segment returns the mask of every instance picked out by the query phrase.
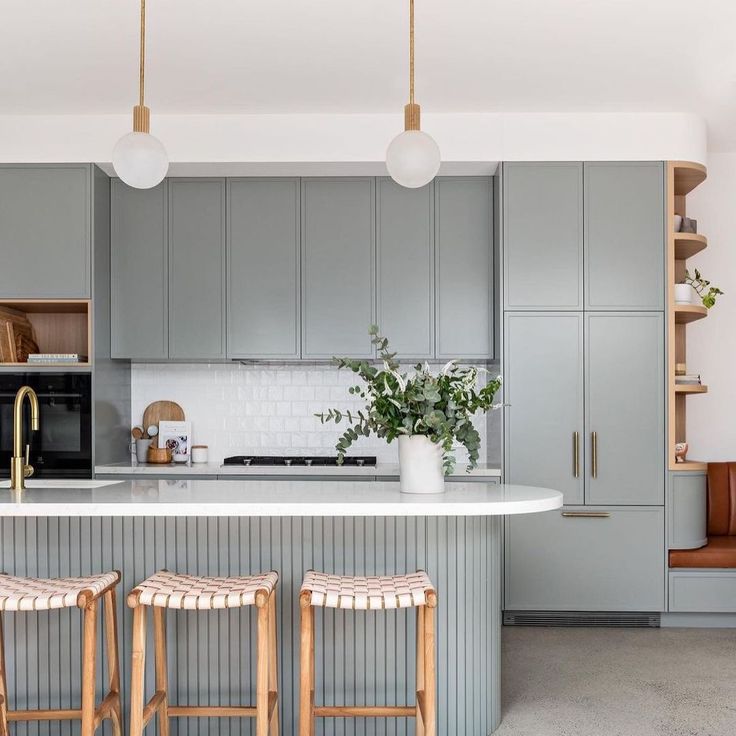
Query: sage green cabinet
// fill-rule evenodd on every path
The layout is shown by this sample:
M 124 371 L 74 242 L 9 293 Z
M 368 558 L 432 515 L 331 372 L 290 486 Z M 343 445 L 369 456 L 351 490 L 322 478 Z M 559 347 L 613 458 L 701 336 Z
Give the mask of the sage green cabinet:
M 225 357 L 225 179 L 169 179 L 169 308 L 168 315 L 169 359 L 221 359 Z
M 583 164 L 578 162 L 564 162 L 536 163 L 525 162 L 503 164 L 503 193 L 504 207 L 503 226 L 505 251 L 504 266 L 504 305 L 507 310 L 539 309 L 562 310 L 579 310 L 583 308 Z
M 662 162 L 597 162 L 584 164 L 585 196 L 585 310 L 664 310 L 665 236 L 664 207 L 664 166 Z
M 146 190 L 131 188 L 118 179 L 111 181 L 111 323 L 112 358 L 151 360 L 168 358 L 168 190 L 169 182 L 165 181 L 154 188 Z
M 0 271 L 0 298 L 91 298 L 91 166 L 87 164 L 2 164 L 0 168 L 0 252 L 3 256 Z
M 592 517 L 589 508 L 573 506 L 551 512 L 507 517 L 505 547 L 505 609 L 510 610 L 573 611 L 627 611 L 658 612 L 666 610 L 665 590 L 664 509 L 647 507 L 598 507 Z
M 435 295 L 434 230 L 434 184 L 413 190 L 403 187 L 388 178 L 377 179 L 377 217 L 376 240 L 377 276 L 377 322 L 382 332 L 390 338 L 391 349 L 398 352 L 400 359 L 430 359 L 434 357 Z
M 620 505 L 659 505 L 664 503 L 665 482 L 664 409 L 664 326 L 662 313 L 587 313 L 585 342 L 586 390 L 586 457 L 590 459 L 586 482 L 585 500 L 587 504 Z
M 435 179 L 436 291 L 436 311 L 437 335 L 436 358 L 487 359 L 493 357 L 493 183 L 490 177 L 443 177 Z
M 562 492 L 565 504 L 579 504 L 584 502 L 585 460 L 583 452 L 584 413 L 583 406 L 583 313 L 526 313 L 505 314 L 504 389 L 506 480 L 510 483 L 554 488 Z
M 228 183 L 228 358 L 294 359 L 300 356 L 300 305 L 299 292 L 300 258 L 300 179 L 231 179 Z
M 336 355 L 370 359 L 375 354 L 367 330 L 375 321 L 374 289 L 375 277 L 375 178 L 307 178 L 302 180 L 302 358 L 323 359 Z

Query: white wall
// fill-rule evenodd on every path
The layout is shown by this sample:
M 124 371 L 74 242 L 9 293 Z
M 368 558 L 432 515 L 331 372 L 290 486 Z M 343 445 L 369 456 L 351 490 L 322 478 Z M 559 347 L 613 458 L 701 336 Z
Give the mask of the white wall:
M 349 395 L 347 389 L 356 382 L 355 374 L 326 365 L 247 365 L 233 364 L 136 364 L 131 367 L 131 395 L 132 425 L 140 425 L 145 406 L 156 400 L 173 400 L 180 404 L 191 422 L 195 444 L 208 444 L 211 462 L 219 462 L 226 456 L 239 454 L 280 455 L 335 455 L 335 442 L 347 425 L 322 425 L 314 415 L 331 407 L 342 409 L 360 409 L 363 403 Z M 376 455 L 381 462 L 398 463 L 397 444 L 371 437 L 359 439 L 351 453 Z M 481 436 L 481 462 L 486 462 L 488 423 L 479 417 L 475 424 Z M 464 462 L 468 455 L 461 449 L 456 452 L 458 463 Z
M 486 113 L 430 114 L 423 114 L 423 128 L 434 136 L 441 147 L 443 162 L 472 164 L 510 160 L 680 160 L 706 161 L 706 122 L 696 115 L 681 113 Z M 384 162 L 386 148 L 391 139 L 403 129 L 403 115 L 398 114 L 317 115 L 157 115 L 153 112 L 151 132 L 163 140 L 173 164 L 172 175 L 189 173 L 181 165 L 193 163 L 322 164 L 367 164 L 369 173 L 376 173 L 373 167 Z M 115 140 L 132 129 L 130 115 L 48 116 L 0 115 L 0 162 L 36 162 L 91 161 L 108 165 Z M 473 166 L 470 171 L 453 173 L 481 173 Z
M 698 230 L 708 237 L 708 248 L 688 262 L 690 269 L 699 268 L 704 276 L 726 292 L 711 310 L 707 318 L 692 324 L 687 328 L 688 371 L 701 373 L 703 381 L 709 386 L 709 394 L 688 397 L 688 429 L 689 455 L 694 459 L 706 461 L 736 460 L 736 153 L 710 154 L 708 161 L 708 179 L 688 197 L 688 215 L 698 220 Z

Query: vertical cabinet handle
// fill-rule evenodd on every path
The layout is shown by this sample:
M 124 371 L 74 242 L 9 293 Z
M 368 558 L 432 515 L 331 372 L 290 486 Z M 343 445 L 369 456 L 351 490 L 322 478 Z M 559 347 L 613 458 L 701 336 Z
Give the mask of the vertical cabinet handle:
M 597 478 L 598 472 L 597 432 L 593 431 L 591 434 L 592 463 L 591 471 L 592 470 L 592 478 Z
M 573 474 L 574 478 L 578 478 L 580 469 L 579 464 L 579 434 L 576 430 L 573 434 Z

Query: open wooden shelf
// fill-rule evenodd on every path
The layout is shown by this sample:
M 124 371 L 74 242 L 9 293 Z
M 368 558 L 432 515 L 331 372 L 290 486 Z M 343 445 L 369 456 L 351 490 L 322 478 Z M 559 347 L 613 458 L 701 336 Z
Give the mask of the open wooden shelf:
M 708 388 L 706 385 L 690 384 L 679 384 L 675 383 L 675 393 L 680 394 L 703 394 L 708 392 Z
M 683 463 L 676 463 L 673 469 L 680 471 L 707 471 L 707 463 L 698 461 L 689 461 L 689 460 Z
M 707 175 L 706 167 L 701 164 L 690 162 L 679 161 L 672 162 L 674 174 L 674 192 L 675 196 L 684 196 L 688 194 L 706 179 Z
M 91 356 L 92 342 L 90 301 L 74 299 L 0 299 L 0 313 L 5 310 L 5 319 L 15 324 L 16 336 L 20 327 L 27 336 L 31 333 L 40 353 L 77 353 L 84 356 Z M 38 363 L 16 362 L 11 359 L 0 362 L 0 368 L 22 368 L 29 371 L 54 369 L 58 370 L 89 369 L 91 362 L 69 363 Z M 28 326 L 28 322 L 32 327 L 32 331 Z
M 705 235 L 698 234 L 674 232 L 674 256 L 676 260 L 685 260 L 704 250 L 707 246 L 707 239 Z
M 706 317 L 708 313 L 708 309 L 701 305 L 695 305 L 675 304 L 674 308 L 675 324 L 687 324 Z
M 706 167 L 698 163 L 682 161 L 668 161 L 666 167 L 666 220 L 668 224 L 667 243 L 667 263 L 668 303 L 667 315 L 668 355 L 668 466 L 671 471 L 704 471 L 708 464 L 696 461 L 676 463 L 675 448 L 677 443 L 687 442 L 687 412 L 688 396 L 708 392 L 707 386 L 675 383 L 675 365 L 687 363 L 687 335 L 688 325 L 707 316 L 709 310 L 701 304 L 676 304 L 674 298 L 675 284 L 682 282 L 686 274 L 687 260 L 709 246 L 705 235 L 673 231 L 674 215 L 687 216 L 688 195 L 707 178 Z

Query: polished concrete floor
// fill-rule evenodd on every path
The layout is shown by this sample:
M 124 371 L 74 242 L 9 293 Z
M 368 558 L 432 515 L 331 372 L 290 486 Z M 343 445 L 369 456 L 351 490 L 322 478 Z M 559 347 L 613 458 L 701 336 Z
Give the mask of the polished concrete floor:
M 736 629 L 582 629 L 505 627 L 503 631 L 504 659 L 504 719 L 495 736 L 736 736 Z

